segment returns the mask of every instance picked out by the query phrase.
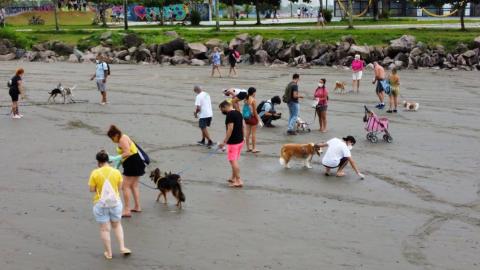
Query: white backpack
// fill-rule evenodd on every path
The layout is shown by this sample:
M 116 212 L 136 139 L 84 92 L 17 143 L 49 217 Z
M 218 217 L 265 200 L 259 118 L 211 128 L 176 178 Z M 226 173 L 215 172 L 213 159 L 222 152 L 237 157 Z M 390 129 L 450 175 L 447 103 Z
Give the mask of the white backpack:
M 107 177 L 105 177 L 105 180 L 103 184 L 101 194 L 98 203 L 100 203 L 101 207 L 106 208 L 112 208 L 118 206 L 120 202 L 110 182 L 109 178 L 112 173 L 115 169 L 112 168 L 109 173 Z

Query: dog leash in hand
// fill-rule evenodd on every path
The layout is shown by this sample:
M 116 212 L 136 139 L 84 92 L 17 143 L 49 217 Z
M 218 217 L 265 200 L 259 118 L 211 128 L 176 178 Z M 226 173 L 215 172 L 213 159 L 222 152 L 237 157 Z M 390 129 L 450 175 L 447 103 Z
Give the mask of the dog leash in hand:
M 210 158 L 221 149 L 217 146 L 209 152 L 204 156 L 203 156 L 196 160 L 196 162 L 200 161 L 204 161 Z M 176 174 L 181 175 L 187 171 L 191 169 L 192 169 L 193 166 L 190 163 L 190 165 L 181 170 Z

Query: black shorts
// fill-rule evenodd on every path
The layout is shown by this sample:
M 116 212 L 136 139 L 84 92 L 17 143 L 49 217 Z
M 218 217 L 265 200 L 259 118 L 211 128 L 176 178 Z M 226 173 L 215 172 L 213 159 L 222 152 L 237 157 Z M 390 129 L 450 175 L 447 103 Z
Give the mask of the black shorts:
M 233 68 L 235 67 L 237 63 L 236 60 L 234 61 L 229 61 L 230 66 Z
M 317 104 L 316 109 L 318 113 L 327 111 L 328 105 L 318 105 Z
M 128 157 L 122 164 L 123 168 L 124 168 L 123 175 L 128 176 L 141 176 L 145 174 L 145 164 L 138 153 L 137 153 Z
M 341 159 L 339 163 L 336 167 L 332 167 L 324 165 L 324 167 L 331 169 L 337 168 L 343 166 L 347 161 L 348 163 L 348 159 L 349 158 L 345 157 Z
M 12 102 L 17 102 L 19 99 L 19 95 L 20 95 L 19 91 L 11 90 L 10 89 L 9 94 L 12 100 Z
M 207 117 L 209 118 L 200 118 L 199 121 L 199 125 L 200 129 L 204 129 L 208 127 L 210 127 L 212 119 L 212 117 Z

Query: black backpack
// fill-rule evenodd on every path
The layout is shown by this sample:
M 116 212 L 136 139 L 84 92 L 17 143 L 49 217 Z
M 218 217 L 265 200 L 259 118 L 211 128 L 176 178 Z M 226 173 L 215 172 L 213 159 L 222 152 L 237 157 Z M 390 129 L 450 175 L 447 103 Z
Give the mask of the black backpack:
M 271 103 L 271 101 L 270 101 L 266 100 L 268 101 L 263 101 L 258 105 L 256 109 L 258 114 L 260 114 L 262 112 L 263 108 L 263 107 L 265 104 L 265 103 L 269 102 L 267 103 Z
M 110 66 L 109 64 L 105 62 L 107 66 L 107 75 L 110 76 L 111 75 L 111 71 Z
M 282 101 L 285 103 L 289 103 L 291 101 L 292 97 L 292 83 L 289 83 L 286 88 L 285 91 L 284 96 L 283 94 Z

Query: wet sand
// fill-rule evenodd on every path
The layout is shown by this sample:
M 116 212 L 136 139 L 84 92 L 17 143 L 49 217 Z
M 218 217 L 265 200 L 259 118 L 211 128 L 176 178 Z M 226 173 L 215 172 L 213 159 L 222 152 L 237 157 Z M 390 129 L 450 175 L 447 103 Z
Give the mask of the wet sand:
M 48 93 L 60 80 L 66 87 L 77 83 L 76 98 L 91 101 L 82 104 L 20 107 L 26 118 L 19 121 L 7 117 L 9 99 L 4 85 L 0 99 L 1 180 L 0 185 L 0 269 L 347 269 L 480 269 L 480 182 L 478 177 L 480 140 L 478 72 L 400 71 L 402 96 L 420 103 L 420 110 L 389 115 L 393 144 L 366 142 L 362 119 L 364 103 L 373 108 L 376 101 L 369 71 L 365 74 L 360 95 L 332 95 L 328 111 L 329 133 L 320 134 L 316 122 L 311 133 L 293 137 L 285 136 L 286 119 L 277 121 L 278 128 L 258 130 L 259 154 L 243 154 L 241 162 L 242 173 L 246 186 L 242 189 L 229 189 L 226 184 L 229 169 L 225 153 L 217 153 L 206 159 L 209 150 L 195 145 L 200 135 L 193 113 L 193 84 L 201 84 L 211 95 L 216 109 L 222 98 L 220 91 L 228 86 L 243 87 L 256 86 L 259 100 L 281 95 L 293 72 L 301 73 L 300 92 L 311 95 L 319 77 L 325 77 L 330 88 L 337 79 L 350 83 L 349 71 L 330 69 L 302 70 L 241 66 L 239 78 L 209 79 L 210 68 L 113 65 L 109 85 L 110 105 L 100 107 L 98 93 L 89 78 L 94 71 L 94 64 L 53 64 L 4 62 L 0 67 L 0 82 L 6 82 L 15 68 L 21 64 L 26 70 L 25 80 L 30 101 L 47 101 Z M 135 253 L 129 258 L 121 258 L 114 240 L 114 261 L 104 261 L 102 247 L 91 211 L 91 197 L 87 185 L 89 174 L 95 166 L 94 155 L 101 147 L 113 153 L 115 147 L 104 134 L 110 123 L 115 123 L 143 146 L 153 160 L 152 168 L 176 172 L 186 168 L 183 178 L 187 202 L 182 210 L 176 209 L 172 196 L 167 206 L 155 202 L 157 192 L 141 186 L 143 212 L 123 221 L 127 246 Z M 323 176 L 319 157 L 314 157 L 314 169 L 304 169 L 298 161 L 289 171 L 280 167 L 277 153 L 284 142 L 302 143 L 323 141 L 349 134 L 358 138 L 352 155 L 367 178 L 361 182 L 349 167 L 343 179 Z M 224 117 L 215 109 L 212 133 L 217 142 L 224 137 Z M 302 103 L 301 114 L 308 122 L 314 119 L 310 99 Z M 282 105 L 277 109 L 288 115 L 286 106 Z M 151 183 L 146 176 L 142 182 Z

